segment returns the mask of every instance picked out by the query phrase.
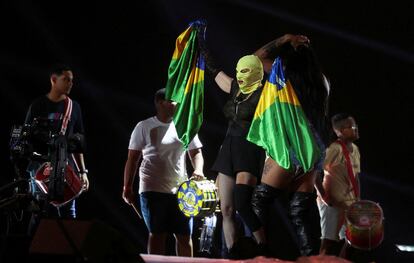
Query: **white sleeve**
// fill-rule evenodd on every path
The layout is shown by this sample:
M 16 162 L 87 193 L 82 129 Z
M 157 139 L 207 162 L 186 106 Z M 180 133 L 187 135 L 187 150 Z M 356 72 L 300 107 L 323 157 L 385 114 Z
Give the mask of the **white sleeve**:
M 130 138 L 129 145 L 128 149 L 133 150 L 137 150 L 142 151 L 146 144 L 145 141 L 145 133 L 143 127 L 142 122 L 139 122 L 135 127 L 132 133 Z
M 202 148 L 203 145 L 202 144 L 198 136 L 198 134 L 196 134 L 193 139 L 190 143 L 188 147 L 188 150 L 199 149 L 197 148 Z

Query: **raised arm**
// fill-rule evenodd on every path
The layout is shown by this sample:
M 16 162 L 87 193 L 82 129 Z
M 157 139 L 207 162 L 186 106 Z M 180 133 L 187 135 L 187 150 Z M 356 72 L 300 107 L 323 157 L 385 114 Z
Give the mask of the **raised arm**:
M 275 58 L 275 54 L 280 47 L 286 43 L 290 43 L 295 49 L 301 45 L 308 45 L 310 42 L 306 36 L 302 35 L 286 34 L 272 41 L 271 41 L 257 50 L 254 54 L 260 58 L 263 64 L 265 73 L 271 72 L 272 64 Z
M 215 81 L 220 88 L 222 90 L 227 93 L 230 93 L 231 88 L 231 84 L 233 80 L 233 78 L 229 77 L 227 74 L 222 71 L 221 71 L 216 75 L 215 80 Z
M 215 81 L 220 88 L 222 90 L 227 93 L 230 93 L 231 87 L 231 83 L 233 79 L 233 78 L 230 77 L 217 67 L 215 61 L 206 45 L 202 32 L 200 32 L 198 36 L 199 46 L 200 51 L 204 58 L 205 62 L 205 68 L 209 73 L 215 80 Z

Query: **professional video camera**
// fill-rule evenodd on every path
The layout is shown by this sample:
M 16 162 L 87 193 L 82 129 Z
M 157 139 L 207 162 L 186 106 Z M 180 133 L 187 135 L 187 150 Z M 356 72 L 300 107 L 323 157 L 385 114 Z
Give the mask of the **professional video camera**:
M 70 158 L 69 153 L 81 153 L 84 149 L 84 139 L 83 135 L 78 133 L 67 136 L 59 134 L 57 127 L 61 126 L 59 121 L 52 120 L 44 118 L 35 118 L 31 124 L 13 126 L 11 133 L 10 146 L 10 156 L 15 168 L 17 177 L 16 180 L 23 180 L 35 182 L 45 195 L 46 194 L 48 199 L 56 205 L 61 205 L 67 199 L 72 197 L 64 197 L 66 181 L 74 181 L 78 182 L 78 178 L 74 170 L 68 164 Z M 31 177 L 27 174 L 26 169 L 34 162 L 38 164 Z M 79 194 L 82 187 L 77 182 L 76 194 Z M 20 189 L 19 192 L 30 191 Z
M 21 159 L 45 161 L 51 158 L 49 156 L 53 150 L 54 144 L 54 140 L 60 135 L 56 131 L 56 121 L 44 118 L 35 118 L 31 124 L 17 125 L 12 127 L 10 143 L 10 152 L 12 161 L 17 161 Z M 77 133 L 67 137 L 67 151 L 71 153 L 83 152 L 84 148 L 84 135 Z
M 47 154 L 48 149 L 48 145 L 52 138 L 52 122 L 48 120 L 42 119 L 34 119 L 32 124 L 26 124 L 12 127 L 10 143 L 10 149 L 11 157 L 12 161 L 17 161 L 21 159 L 31 159 L 37 157 L 45 157 L 43 156 L 38 156 Z

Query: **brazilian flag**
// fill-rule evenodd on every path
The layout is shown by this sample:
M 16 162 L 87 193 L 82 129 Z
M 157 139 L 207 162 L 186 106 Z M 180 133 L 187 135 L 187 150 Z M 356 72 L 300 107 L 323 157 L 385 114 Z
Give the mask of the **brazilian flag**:
M 179 35 L 176 40 L 174 52 L 168 70 L 168 78 L 166 86 L 166 99 L 177 102 L 177 107 L 173 119 L 177 132 L 178 136 L 186 149 L 199 130 L 203 121 L 204 82 L 204 74 L 205 64 L 203 56 L 200 54 L 198 46 L 198 31 L 204 32 L 206 27 L 205 23 L 201 21 L 196 21 L 191 23 L 187 29 Z
M 268 79 L 265 84 L 255 112 L 255 113 L 247 138 L 250 141 L 265 149 L 272 159 L 276 161 L 280 166 L 286 169 L 292 168 L 292 164 L 291 160 L 293 156 L 298 160 L 305 172 L 309 171 L 319 159 L 320 151 L 307 118 L 303 110 L 292 85 L 290 81 L 285 79 L 281 57 L 277 57 L 272 66 L 272 70 Z

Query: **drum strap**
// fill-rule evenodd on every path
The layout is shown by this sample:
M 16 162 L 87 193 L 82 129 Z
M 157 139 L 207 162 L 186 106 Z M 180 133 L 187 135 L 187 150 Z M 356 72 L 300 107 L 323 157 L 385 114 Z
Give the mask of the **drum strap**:
M 350 159 L 350 155 L 345 143 L 343 141 L 339 140 L 337 140 L 336 143 L 340 144 L 342 148 L 346 161 L 347 170 L 349 179 L 353 188 L 354 192 L 356 197 L 359 198 L 359 188 L 357 184 L 355 176 L 353 172 L 352 164 Z
M 72 111 L 72 106 L 73 104 L 71 99 L 67 96 L 66 95 L 65 104 L 65 113 L 63 118 L 62 125 L 60 133 L 61 135 L 65 135 L 67 129 L 68 123 L 70 119 Z M 73 153 L 72 154 L 72 159 L 76 168 L 76 169 L 79 174 L 80 169 L 75 157 Z
M 61 135 L 65 135 L 67 129 L 68 123 L 70 119 L 72 111 L 72 100 L 67 96 L 66 95 L 65 104 L 65 113 L 63 118 L 62 125 L 60 133 Z

